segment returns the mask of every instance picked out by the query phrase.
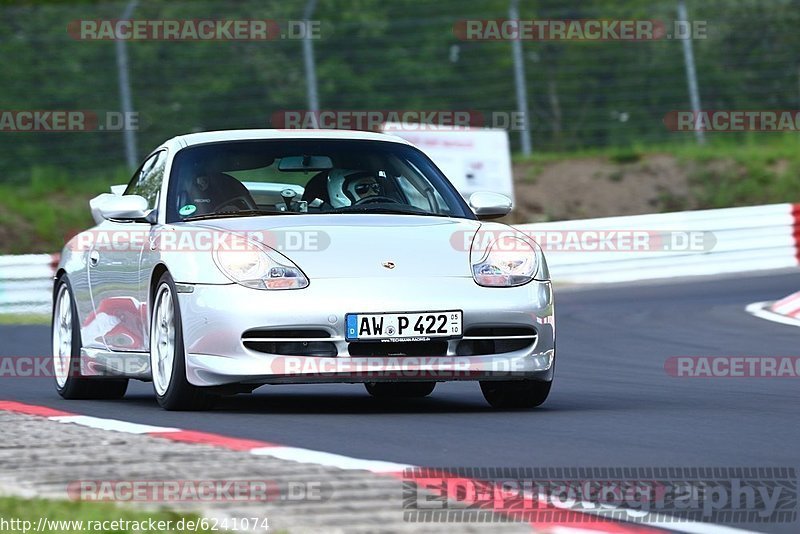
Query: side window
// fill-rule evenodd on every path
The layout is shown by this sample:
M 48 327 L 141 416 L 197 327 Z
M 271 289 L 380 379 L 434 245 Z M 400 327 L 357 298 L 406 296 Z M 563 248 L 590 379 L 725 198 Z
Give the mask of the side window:
M 446 203 L 437 190 L 431 186 L 420 174 L 415 182 L 404 176 L 398 176 L 397 181 L 406 196 L 410 205 L 425 210 L 429 210 L 438 213 L 449 213 Z
M 148 208 L 153 210 L 157 206 L 163 180 L 167 158 L 167 154 L 166 150 L 162 150 L 148 158 L 134 175 L 124 194 L 127 195 L 138 195 L 144 197 L 148 202 Z
M 425 210 L 430 210 L 431 208 L 430 203 L 421 192 L 416 189 L 404 176 L 398 176 L 397 180 L 400 186 L 407 198 L 410 205 Z

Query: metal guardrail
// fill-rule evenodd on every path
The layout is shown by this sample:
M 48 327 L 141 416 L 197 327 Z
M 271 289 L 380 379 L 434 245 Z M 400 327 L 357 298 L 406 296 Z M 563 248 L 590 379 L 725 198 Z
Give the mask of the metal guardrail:
M 798 266 L 798 240 L 800 236 L 800 204 L 777 204 L 761 206 L 656 214 L 517 225 L 518 229 L 536 238 L 545 249 L 552 277 L 556 282 L 579 283 L 605 283 L 754 271 Z M 21 313 L 45 314 L 50 312 L 52 293 L 52 279 L 59 255 L 37 254 L 33 255 L 0 256 L 0 314 Z M 618 247 L 620 234 L 640 236 L 640 246 L 626 249 Z M 676 240 L 697 239 L 698 247 L 673 242 Z M 609 242 L 614 245 L 609 251 Z
M 0 314 L 50 314 L 52 295 L 52 281 L 55 267 L 58 261 L 58 255 L 41 254 L 23 255 L 0 256 Z
M 785 268 L 798 266 L 798 237 L 800 233 L 800 204 L 782 204 L 695 211 L 517 225 L 519 229 L 534 237 L 539 236 L 554 280 L 571 283 L 606 283 L 665 278 L 721 274 Z M 602 249 L 601 244 L 615 241 L 613 236 L 598 237 L 598 242 L 576 250 L 566 246 L 570 233 L 576 238 L 588 234 L 600 236 L 602 232 L 624 232 L 640 234 L 642 247 L 612 250 Z M 560 246 L 548 246 L 548 237 L 554 235 L 560 239 Z M 687 245 L 686 240 L 697 239 L 698 246 Z M 672 243 L 673 239 L 685 243 Z

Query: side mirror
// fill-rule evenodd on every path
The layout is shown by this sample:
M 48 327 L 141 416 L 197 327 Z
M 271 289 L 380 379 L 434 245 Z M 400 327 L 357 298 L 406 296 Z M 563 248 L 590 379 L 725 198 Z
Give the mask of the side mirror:
M 129 220 L 144 219 L 148 213 L 148 201 L 143 197 L 136 195 L 126 195 L 120 196 L 109 193 L 104 193 L 92 199 L 89 203 L 92 216 L 96 223 L 99 224 L 105 219 L 116 219 Z
M 507 215 L 512 210 L 512 201 L 504 195 L 498 193 L 488 192 L 475 192 L 469 198 L 469 206 L 475 214 L 480 220 L 494 219 Z
M 114 195 L 122 196 L 127 188 L 127 184 L 123 184 L 119 185 L 114 185 L 110 186 L 110 189 L 111 193 L 116 194 Z

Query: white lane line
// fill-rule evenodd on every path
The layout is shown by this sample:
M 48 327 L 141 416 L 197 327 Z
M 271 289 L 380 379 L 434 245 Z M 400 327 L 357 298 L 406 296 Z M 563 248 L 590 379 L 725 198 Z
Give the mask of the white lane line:
M 787 325 L 800 327 L 800 320 L 794 318 L 781 315 L 769 310 L 768 307 L 773 303 L 769 301 L 759 302 L 749 304 L 745 309 L 747 312 L 759 318 L 778 323 Z
M 264 447 L 250 450 L 250 453 L 259 456 L 265 456 L 304 463 L 310 463 L 347 470 L 365 470 L 374 473 L 401 473 L 412 466 L 404 464 L 375 460 L 366 460 L 325 452 L 293 447 Z
M 676 518 L 674 521 L 662 522 L 637 521 L 626 523 L 629 525 L 658 528 L 673 532 L 679 532 L 687 534 L 763 534 L 757 531 L 744 530 L 725 526 L 707 523 L 688 523 Z M 553 526 L 547 531 L 551 534 L 598 534 L 598 530 L 589 530 L 578 527 L 566 526 Z
M 657 513 L 606 504 L 601 505 L 585 501 L 579 501 L 571 505 L 559 502 L 547 494 L 538 494 L 538 501 L 548 503 L 565 510 L 573 510 L 586 514 L 601 517 L 624 524 L 658 528 L 666 530 L 688 534 L 760 534 L 759 532 L 716 524 L 699 522 L 687 519 L 677 518 L 667 513 Z M 555 530 L 552 532 L 558 532 L 578 534 L 574 531 L 565 531 Z M 628 517 L 623 518 L 619 515 L 624 512 Z M 556 527 L 560 529 L 573 527 Z M 578 509 L 574 510 L 576 504 Z
M 55 416 L 47 418 L 62 423 L 71 423 L 93 428 L 133 434 L 146 434 L 156 432 L 164 433 L 169 432 L 180 432 L 178 428 L 163 427 L 132 423 L 119 420 L 101 418 L 82 415 L 70 415 L 68 416 Z
M 548 528 L 547 533 L 550 534 L 597 534 L 602 531 L 595 530 L 591 530 L 583 528 L 570 526 L 555 525 Z
M 662 522 L 648 522 L 644 525 L 662 528 L 666 530 L 673 530 L 688 534 L 761 534 L 761 531 L 755 531 L 742 529 L 709 523 L 689 522 L 685 522 L 680 519 L 673 519 L 673 520 Z

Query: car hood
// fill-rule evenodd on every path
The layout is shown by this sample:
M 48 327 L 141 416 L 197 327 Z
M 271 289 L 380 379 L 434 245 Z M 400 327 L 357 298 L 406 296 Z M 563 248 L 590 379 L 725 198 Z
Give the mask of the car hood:
M 472 277 L 469 259 L 470 245 L 482 223 L 472 220 L 424 216 L 369 214 L 316 215 L 282 215 L 258 217 L 246 217 L 194 222 L 187 225 L 247 235 L 251 240 L 261 242 L 292 260 L 310 279 L 321 278 L 399 277 L 410 276 L 457 277 Z

